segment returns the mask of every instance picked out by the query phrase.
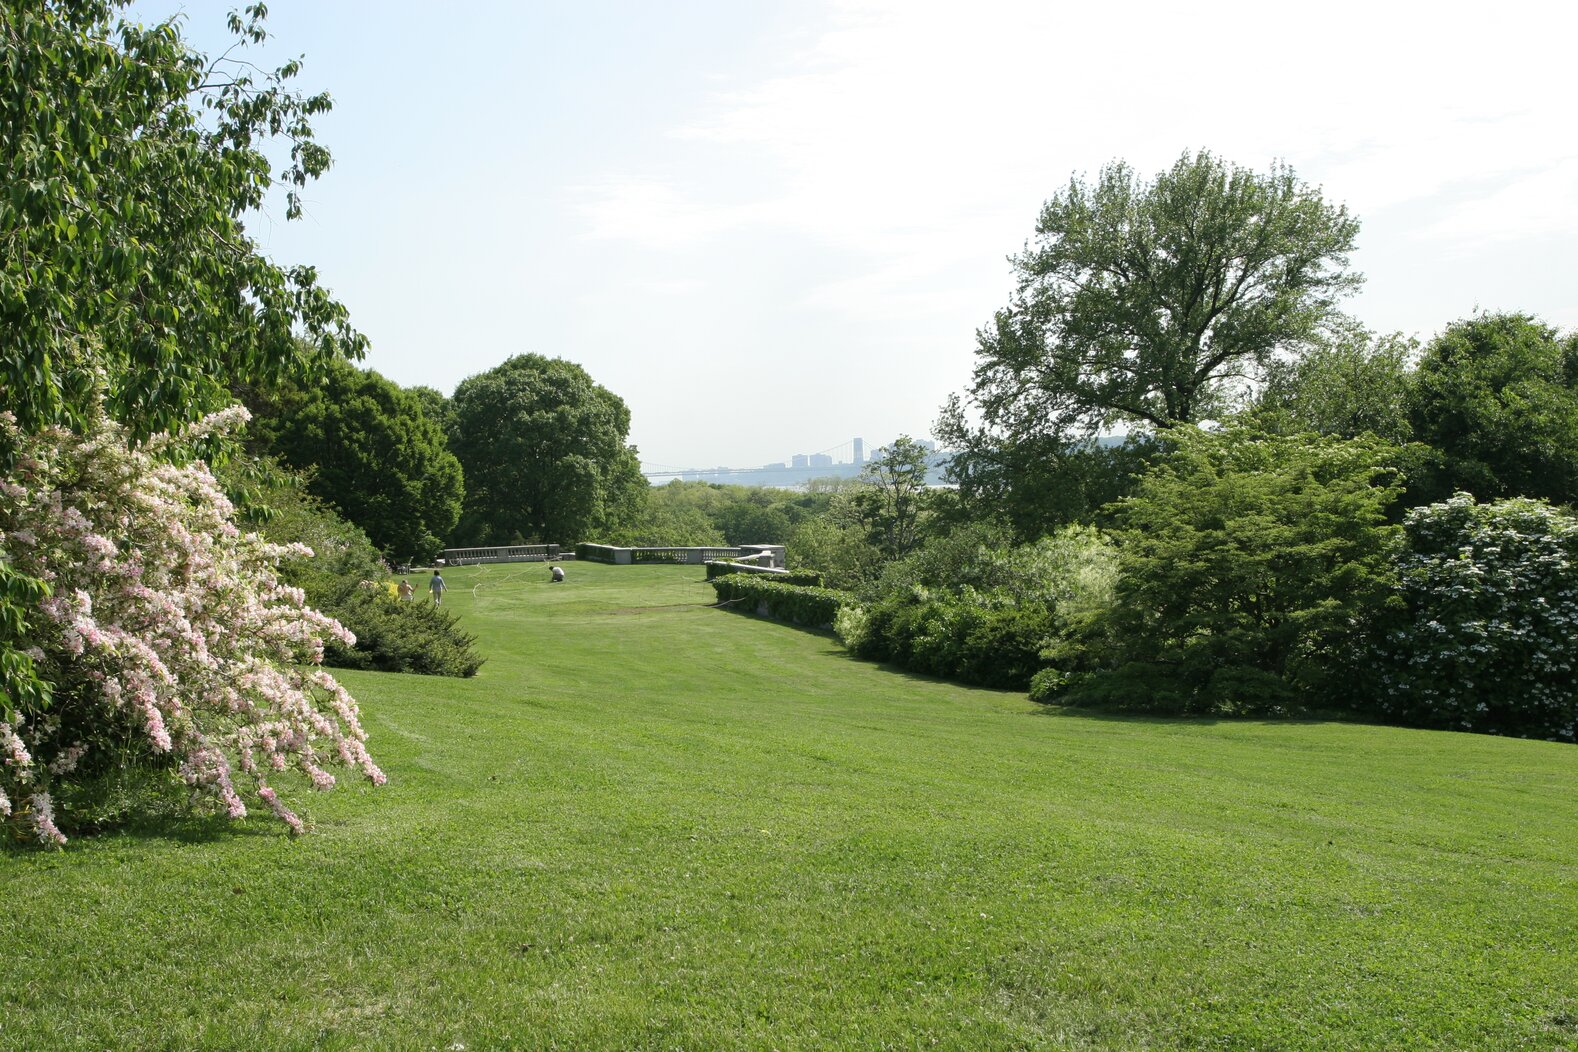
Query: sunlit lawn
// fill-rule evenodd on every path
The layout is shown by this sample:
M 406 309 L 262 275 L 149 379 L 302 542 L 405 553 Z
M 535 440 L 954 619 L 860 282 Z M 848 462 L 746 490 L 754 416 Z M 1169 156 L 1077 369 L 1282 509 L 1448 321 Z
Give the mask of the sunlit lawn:
M 75 839 L 64 853 L 0 851 L 0 1049 L 597 1048 L 1578 1049 L 1578 750 L 1571 746 L 1353 725 L 1112 719 L 1048 712 L 1019 696 L 928 681 L 848 660 L 831 639 L 710 608 L 699 568 L 570 566 L 569 582 L 551 586 L 541 565 L 451 571 L 449 597 L 490 658 L 474 681 L 349 674 L 389 786 L 352 785 L 306 801 L 317 829 L 299 841 L 255 819 L 242 829 L 191 822 Z

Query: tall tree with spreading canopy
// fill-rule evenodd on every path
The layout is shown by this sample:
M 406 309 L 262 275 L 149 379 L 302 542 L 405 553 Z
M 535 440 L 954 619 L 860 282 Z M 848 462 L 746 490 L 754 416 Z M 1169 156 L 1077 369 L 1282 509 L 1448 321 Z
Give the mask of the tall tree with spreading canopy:
M 889 559 L 900 559 L 920 545 L 921 514 L 925 510 L 927 489 L 926 478 L 930 463 L 927 449 L 908 435 L 902 435 L 866 466 L 861 475 L 865 488 L 854 496 L 853 503 L 872 543 Z
M 1362 281 L 1347 269 L 1359 225 L 1343 207 L 1329 205 L 1282 163 L 1262 175 L 1203 152 L 1183 155 L 1169 170 L 1146 182 L 1123 162 L 1112 163 L 1089 185 L 1077 177 L 1043 206 L 1033 240 L 1012 260 L 1018 284 L 1010 303 L 978 335 L 977 361 L 970 390 L 945 406 L 937 435 L 956 451 L 956 478 L 964 486 L 975 476 L 1001 482 L 996 466 L 1013 467 L 1015 446 L 1027 442 L 1064 446 L 1107 428 L 1158 430 L 1206 419 L 1224 409 L 1276 356 L 1300 353 L 1343 319 L 1336 305 Z
M 1042 207 L 1033 242 L 1013 260 L 1019 286 L 1009 306 L 982 332 L 972 395 L 1003 424 L 1034 421 L 1088 430 L 1121 422 L 1163 428 L 1216 411 L 1236 381 L 1251 378 L 1279 351 L 1300 351 L 1339 317 L 1335 304 L 1361 281 L 1346 268 L 1359 226 L 1343 207 L 1332 207 L 1281 163 L 1264 175 L 1227 163 L 1202 150 L 1145 183 L 1122 161 L 1110 165 L 1088 186 L 1077 178 Z
M 462 381 L 452 398 L 454 434 L 450 443 L 463 468 L 467 489 L 460 534 L 478 544 L 506 543 L 515 538 L 574 545 L 598 530 L 614 528 L 633 514 L 646 490 L 634 448 L 626 443 L 631 417 L 623 400 L 598 384 L 578 364 L 528 353 L 512 357 L 493 369 Z
M 459 519 L 463 489 L 461 469 L 439 424 L 428 418 L 423 398 L 374 373 L 343 363 L 330 368 L 322 383 L 309 387 L 286 386 L 269 397 L 252 399 L 253 429 L 264 449 L 294 467 L 312 472 L 307 489 L 361 528 L 385 557 L 422 561 L 436 556 Z

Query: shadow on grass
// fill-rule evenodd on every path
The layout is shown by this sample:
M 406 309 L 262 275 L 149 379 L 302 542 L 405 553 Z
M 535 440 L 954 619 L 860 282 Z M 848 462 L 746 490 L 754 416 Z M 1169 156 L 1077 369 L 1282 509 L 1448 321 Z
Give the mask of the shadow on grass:
M 200 845 L 263 837 L 273 839 L 285 835 L 284 828 L 270 818 L 262 818 L 248 822 L 234 822 L 222 816 L 191 813 L 171 813 L 68 826 L 63 830 L 68 836 L 65 852 L 80 851 L 94 846 L 126 841 L 163 842 L 184 845 Z M 0 846 L 0 857 L 55 857 L 60 853 L 30 836 L 7 836 Z
M 753 620 L 786 628 L 825 639 L 836 640 L 837 637 L 831 627 L 808 626 L 760 615 L 751 610 L 729 604 L 741 602 L 738 599 L 724 602 L 699 604 L 706 608 L 722 610 L 751 618 Z
M 1220 725 L 1278 727 L 1341 724 L 1346 725 L 1389 726 L 1379 721 L 1364 719 L 1351 713 L 1336 711 L 1314 711 L 1283 716 L 1208 714 L 1176 714 L 1127 710 L 1119 708 L 1089 707 L 1032 702 L 1024 689 L 996 687 L 967 683 L 945 677 L 917 672 L 889 662 L 874 662 L 854 656 L 846 651 L 842 655 L 849 660 L 916 683 L 945 686 L 956 691 L 1002 698 L 1007 697 L 1026 702 L 1032 707 L 1022 714 L 1034 718 L 1056 718 L 1085 720 L 1101 723 L 1166 726 L 1209 726 Z

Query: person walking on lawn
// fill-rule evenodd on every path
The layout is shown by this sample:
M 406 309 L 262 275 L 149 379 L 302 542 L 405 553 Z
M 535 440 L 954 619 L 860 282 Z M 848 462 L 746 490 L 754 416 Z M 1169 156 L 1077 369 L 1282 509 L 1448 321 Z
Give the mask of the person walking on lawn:
M 447 590 L 447 586 L 439 571 L 435 569 L 429 584 L 429 588 L 432 594 L 435 606 L 441 607 L 443 593 Z

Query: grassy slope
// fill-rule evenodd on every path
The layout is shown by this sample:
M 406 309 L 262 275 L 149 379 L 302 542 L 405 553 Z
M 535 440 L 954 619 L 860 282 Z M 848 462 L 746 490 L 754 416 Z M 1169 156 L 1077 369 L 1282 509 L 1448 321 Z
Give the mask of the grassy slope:
M 572 565 L 569 583 L 550 587 L 541 567 L 452 572 L 450 595 L 491 658 L 475 681 L 351 674 L 389 787 L 350 786 L 308 801 L 317 831 L 296 842 L 262 821 L 238 831 L 197 823 L 77 840 L 66 853 L 0 852 L 0 1048 L 1101 1048 L 1578 1048 L 1578 750 L 1571 746 L 1349 725 L 1108 719 L 1050 714 L 1013 695 L 936 683 L 848 661 L 829 639 L 702 607 L 712 594 L 693 569 Z

